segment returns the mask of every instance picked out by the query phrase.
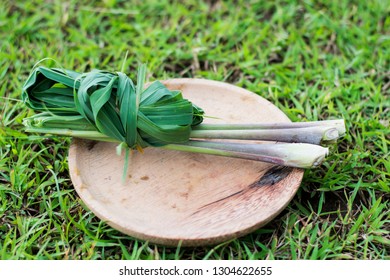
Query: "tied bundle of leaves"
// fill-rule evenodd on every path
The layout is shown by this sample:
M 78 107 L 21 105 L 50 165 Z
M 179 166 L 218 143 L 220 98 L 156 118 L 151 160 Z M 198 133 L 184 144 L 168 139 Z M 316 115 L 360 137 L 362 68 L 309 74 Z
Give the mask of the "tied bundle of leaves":
M 131 79 L 121 72 L 113 73 L 105 71 L 94 71 L 84 74 L 80 74 L 73 71 L 40 67 L 36 68 L 29 77 L 23 89 L 23 99 L 29 107 L 41 113 L 25 120 L 25 124 L 30 131 L 34 131 L 76 136 L 92 139 L 114 140 L 124 143 L 131 148 L 144 148 L 148 146 L 160 146 L 172 143 L 183 143 L 188 141 L 192 126 L 202 122 L 203 111 L 181 96 L 183 95 L 178 91 L 171 91 L 158 81 L 151 84 L 147 89 L 143 90 L 143 85 L 145 74 L 145 65 L 141 65 L 136 88 Z
M 111 72 L 97 70 L 83 74 L 68 70 L 42 67 L 35 68 L 27 80 L 23 88 L 23 99 L 26 105 L 38 113 L 24 120 L 27 131 L 70 136 L 94 140 L 116 142 L 128 148 L 141 150 L 149 146 L 159 147 L 167 149 L 262 161 L 282 165 L 304 168 L 308 168 L 319 165 L 328 153 L 328 149 L 318 144 L 329 142 L 333 142 L 345 134 L 344 120 L 292 123 L 224 124 L 220 125 L 202 124 L 204 111 L 188 100 L 184 99 L 180 91 L 170 90 L 157 80 L 144 90 L 146 65 L 139 66 L 136 86 L 123 72 Z M 259 140 L 283 142 L 275 144 L 260 144 L 248 143 L 241 140 Z M 236 139 L 241 141 L 235 142 L 224 142 L 223 139 Z

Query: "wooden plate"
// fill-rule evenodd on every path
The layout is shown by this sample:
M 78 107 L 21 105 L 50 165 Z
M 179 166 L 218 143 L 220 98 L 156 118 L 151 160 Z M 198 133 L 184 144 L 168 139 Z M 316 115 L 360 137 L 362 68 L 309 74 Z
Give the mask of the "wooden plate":
M 131 236 L 158 244 L 192 246 L 214 244 L 238 237 L 251 232 L 266 224 L 285 208 L 296 192 L 302 180 L 303 171 L 295 168 L 283 168 L 266 163 L 215 156 L 148 148 L 143 153 L 135 152 L 131 155 L 127 180 L 122 182 L 124 157 L 116 154 L 116 144 L 74 139 L 69 152 L 69 166 L 71 178 L 77 192 L 86 205 L 101 219 L 118 230 Z M 181 90 L 184 96 L 205 110 L 207 115 L 218 117 L 204 119 L 209 123 L 289 122 L 290 120 L 275 106 L 261 97 L 244 89 L 224 83 L 200 79 L 172 79 L 164 82 L 168 88 Z

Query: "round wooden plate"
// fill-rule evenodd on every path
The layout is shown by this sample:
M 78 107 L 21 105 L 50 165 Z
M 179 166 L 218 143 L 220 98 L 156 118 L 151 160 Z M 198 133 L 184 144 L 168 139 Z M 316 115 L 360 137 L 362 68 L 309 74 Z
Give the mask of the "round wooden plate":
M 131 236 L 157 244 L 191 246 L 214 244 L 238 237 L 251 232 L 264 225 L 280 213 L 294 196 L 302 180 L 303 170 L 294 168 L 281 167 L 261 162 L 151 148 L 145 149 L 144 153 L 134 152 L 131 156 L 126 181 L 122 180 L 124 161 L 124 155 L 120 156 L 116 155 L 116 144 L 110 143 L 74 139 L 69 150 L 69 166 L 71 179 L 77 192 L 86 205 L 101 219 L 118 230 Z M 286 122 L 290 121 L 278 108 L 258 95 L 238 87 L 221 82 L 199 79 L 174 79 L 163 82 L 168 88 L 181 90 L 184 96 L 205 110 L 206 115 L 218 118 L 206 118 L 204 123 L 245 123 L 268 122 Z

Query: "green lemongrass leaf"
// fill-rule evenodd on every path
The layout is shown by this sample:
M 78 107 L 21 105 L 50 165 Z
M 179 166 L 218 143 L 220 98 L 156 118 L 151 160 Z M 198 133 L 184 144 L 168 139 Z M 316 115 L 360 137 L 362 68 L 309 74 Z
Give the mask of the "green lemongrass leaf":
M 77 91 L 74 91 L 74 98 L 77 110 L 82 115 L 92 123 L 95 121 L 91 102 L 90 97 L 91 99 L 90 92 L 93 91 L 99 85 L 104 85 L 104 83 L 109 83 L 111 75 L 106 75 L 102 72 L 98 71 L 92 71 L 94 72 L 87 73 L 80 76 L 80 85 Z
M 78 86 L 76 82 L 76 86 L 74 85 L 74 81 L 80 74 L 74 71 L 68 70 L 57 69 L 57 68 L 50 69 L 43 67 L 39 67 L 42 74 L 49 79 L 57 82 L 69 87 L 79 87 Z
M 133 83 L 127 76 L 122 73 L 117 73 L 119 78 L 118 83 L 117 93 L 118 97 L 118 101 L 120 105 L 119 114 L 123 129 L 126 133 L 125 138 L 130 142 L 137 142 L 136 135 L 136 127 L 135 123 L 137 120 L 137 112 L 131 109 L 135 107 L 136 102 L 135 87 Z
M 79 85 L 73 81 L 80 75 L 73 71 L 68 71 L 64 72 L 58 69 L 50 69 L 43 67 L 37 67 L 29 77 L 23 87 L 22 100 L 31 108 L 38 111 L 55 111 L 59 112 L 64 111 L 75 111 L 75 106 L 73 100 L 73 86 L 77 87 Z M 58 94 L 57 93 L 61 94 L 61 98 L 52 97 Z M 70 88 L 72 91 L 62 89 L 65 87 Z M 64 87 L 58 87 L 58 83 L 64 86 Z
M 166 88 L 161 82 L 157 81 L 155 81 L 148 88 L 147 87 L 143 93 L 140 101 L 141 105 L 160 104 L 167 100 L 165 99 L 168 98 L 173 98 L 176 100 L 182 99 L 182 96 L 180 92 L 176 91 L 171 91 Z M 171 100 L 167 101 L 170 102 Z
M 170 124 L 183 125 L 187 125 L 192 122 L 193 115 L 190 103 L 181 103 L 177 102 L 168 106 L 160 107 L 149 106 L 147 107 L 141 107 L 139 111 L 148 116 L 148 118 L 154 122 L 158 125 L 166 125 Z
M 156 146 L 164 145 L 170 143 L 182 143 L 188 141 L 190 134 L 190 127 L 188 126 L 167 125 L 165 126 L 161 125 L 157 125 L 149 119 L 140 111 L 138 115 L 138 120 L 140 133 L 143 138 L 147 139 L 147 142 L 152 144 Z
M 126 141 L 124 134 L 125 134 L 119 120 L 118 116 L 114 113 L 114 109 L 108 109 L 110 108 L 108 105 L 107 107 L 99 112 L 98 117 L 96 120 L 96 126 L 100 132 L 110 137 L 117 139 L 122 142 L 122 141 Z
M 35 97 L 37 101 L 44 101 L 48 108 L 51 108 L 51 111 L 57 111 L 52 109 L 56 108 L 61 108 L 61 111 L 77 111 L 74 107 L 73 108 L 74 104 L 73 98 L 67 98 L 67 96 L 62 96 L 60 92 L 57 95 L 58 90 L 52 90 L 52 92 L 48 92 L 36 93 Z
M 116 80 L 115 78 L 110 80 L 108 84 L 101 88 L 93 92 L 90 96 L 91 108 L 93 113 L 94 119 L 96 119 L 99 112 L 102 108 L 109 100 L 110 99 L 113 85 Z
M 137 81 L 136 92 L 136 111 L 138 111 L 141 99 L 141 94 L 143 93 L 144 89 L 144 84 L 146 76 L 146 66 L 145 64 L 141 64 L 138 69 Z

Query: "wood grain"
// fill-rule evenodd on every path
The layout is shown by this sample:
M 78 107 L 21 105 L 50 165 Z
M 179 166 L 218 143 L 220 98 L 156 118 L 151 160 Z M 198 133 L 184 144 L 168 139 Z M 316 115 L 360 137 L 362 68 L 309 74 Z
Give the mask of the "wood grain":
M 126 180 L 122 181 L 124 158 L 115 153 L 116 144 L 74 139 L 69 152 L 69 166 L 71 178 L 77 192 L 86 205 L 100 218 L 116 229 L 137 238 L 159 244 L 174 246 L 180 243 L 184 246 L 208 245 L 218 243 L 244 235 L 266 224 L 283 210 L 296 193 L 304 172 L 299 169 L 275 166 L 267 163 L 151 148 L 145 149 L 144 153 L 132 152 Z M 205 122 L 214 123 L 289 122 L 288 118 L 270 102 L 244 89 L 224 83 L 199 79 L 174 79 L 163 82 L 170 88 L 182 90 L 185 97 L 204 109 L 207 115 L 217 118 L 207 118 Z

